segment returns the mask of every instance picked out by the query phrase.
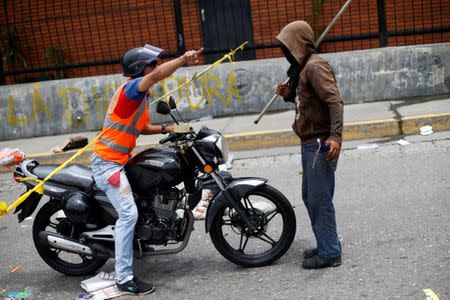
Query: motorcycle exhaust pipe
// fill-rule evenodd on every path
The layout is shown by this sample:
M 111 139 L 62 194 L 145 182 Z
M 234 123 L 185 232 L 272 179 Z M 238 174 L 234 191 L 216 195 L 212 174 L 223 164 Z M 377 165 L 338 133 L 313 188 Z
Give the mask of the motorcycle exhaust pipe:
M 73 253 L 101 258 L 109 258 L 110 255 L 107 249 L 101 245 L 93 243 L 82 244 L 75 240 L 52 232 L 45 231 L 41 231 L 38 236 L 39 236 L 39 242 L 43 245 L 51 248 L 55 248 Z

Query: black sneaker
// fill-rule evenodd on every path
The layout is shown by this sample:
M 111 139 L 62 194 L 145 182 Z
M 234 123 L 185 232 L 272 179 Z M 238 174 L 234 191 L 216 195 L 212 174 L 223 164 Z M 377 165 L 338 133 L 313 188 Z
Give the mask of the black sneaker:
M 342 262 L 341 255 L 335 258 L 331 258 L 325 259 L 327 258 L 322 258 L 318 255 L 308 258 L 304 259 L 302 265 L 303 268 L 308 269 L 317 269 L 329 267 L 335 267 L 340 266 Z
M 122 284 L 116 283 L 119 291 L 137 295 L 143 295 L 147 294 L 152 293 L 155 289 L 154 285 L 147 283 L 141 281 L 135 277 L 131 280 L 127 281 L 126 282 Z
M 318 249 L 316 248 L 312 248 L 310 249 L 306 249 L 303 253 L 303 257 L 304 259 L 314 257 L 312 256 L 318 255 Z

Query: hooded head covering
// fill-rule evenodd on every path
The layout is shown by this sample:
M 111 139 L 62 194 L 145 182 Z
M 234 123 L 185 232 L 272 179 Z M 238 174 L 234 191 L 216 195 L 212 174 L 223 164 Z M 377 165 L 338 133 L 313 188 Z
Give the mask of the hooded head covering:
M 305 62 L 311 54 L 318 52 L 314 44 L 314 33 L 310 25 L 304 21 L 295 21 L 286 25 L 280 32 L 276 37 L 289 51 L 299 64 L 303 66 Z
M 314 43 L 314 33 L 309 24 L 304 21 L 295 21 L 286 25 L 276 37 L 282 44 L 281 47 L 284 55 L 291 65 L 287 72 L 289 79 L 288 84 L 290 92 L 289 96 L 284 100 L 290 102 L 295 102 L 295 91 L 299 82 L 300 73 L 310 55 L 317 52 Z

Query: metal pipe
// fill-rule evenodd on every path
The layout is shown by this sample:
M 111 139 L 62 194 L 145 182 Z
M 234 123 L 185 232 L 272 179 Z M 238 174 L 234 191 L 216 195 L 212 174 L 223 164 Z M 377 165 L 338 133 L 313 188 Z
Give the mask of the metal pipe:
M 347 0 L 347 1 L 342 7 L 340 10 L 332 20 L 325 30 L 322 33 L 320 37 L 316 40 L 315 45 L 316 49 L 318 47 L 324 38 L 335 24 L 337 21 L 345 11 L 352 1 L 353 0 Z
M 258 124 L 259 121 L 269 108 L 272 104 L 277 98 L 279 95 L 275 93 L 274 95 L 266 105 L 255 120 L 254 119 L 254 124 Z M 287 78 L 283 83 L 283 84 L 287 84 L 289 80 L 289 78 Z
M 344 12 L 350 4 L 352 0 L 347 0 L 347 1 L 342 7 L 340 10 L 332 20 L 327 27 L 316 41 L 314 44 L 316 48 L 317 48 L 330 30 L 335 24 L 339 18 Z M 272 104 L 277 98 L 279 94 L 275 94 L 270 100 L 260 113 L 256 119 L 254 120 L 254 124 L 258 124 L 258 123 L 262 117 Z M 282 83 L 286 84 L 289 80 L 289 78 Z

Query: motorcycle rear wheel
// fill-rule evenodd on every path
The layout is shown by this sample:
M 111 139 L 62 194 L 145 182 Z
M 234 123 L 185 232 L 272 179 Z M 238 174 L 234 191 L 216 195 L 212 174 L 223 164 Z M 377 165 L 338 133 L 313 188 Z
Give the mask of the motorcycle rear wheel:
M 244 195 L 241 200 L 248 217 L 257 225 L 257 232 L 250 232 L 235 210 L 225 204 L 220 208 L 218 213 L 214 217 L 210 231 L 211 239 L 215 247 L 225 258 L 234 263 L 246 267 L 258 267 L 268 265 L 274 262 L 286 253 L 294 240 L 296 229 L 296 220 L 294 211 L 288 199 L 280 192 L 274 188 L 268 185 L 262 185 Z
M 39 241 L 39 233 L 42 231 L 50 231 L 67 236 L 67 231 L 71 230 L 71 238 L 77 238 L 77 225 L 73 224 L 66 218 L 56 217 L 58 212 L 63 208 L 57 203 L 50 201 L 45 204 L 37 213 L 33 226 L 33 239 L 36 249 L 43 260 L 51 267 L 57 271 L 66 275 L 77 276 L 89 274 L 97 270 L 105 264 L 108 259 L 104 259 L 93 257 L 88 257 L 84 255 L 73 253 L 67 251 L 56 249 L 43 245 Z M 65 232 L 61 232 L 63 227 Z

